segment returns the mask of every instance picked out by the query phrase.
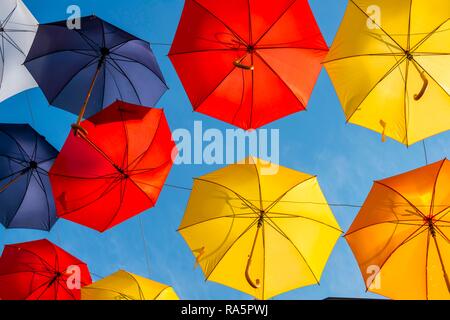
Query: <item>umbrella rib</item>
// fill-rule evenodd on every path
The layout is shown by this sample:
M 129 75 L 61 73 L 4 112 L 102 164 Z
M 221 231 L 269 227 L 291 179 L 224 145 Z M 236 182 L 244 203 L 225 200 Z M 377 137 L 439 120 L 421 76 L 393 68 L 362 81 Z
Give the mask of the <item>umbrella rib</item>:
M 291 187 L 286 191 L 278 198 L 265 209 L 265 213 L 269 213 L 272 208 L 279 202 L 291 191 L 302 184 L 316 178 L 316 176 L 312 176 L 308 178 L 298 183 L 297 183 Z
M 2 35 L 7 42 L 23 55 L 25 56 L 25 54 L 16 42 L 5 32 Z
M 147 148 L 133 160 L 128 165 L 127 169 L 131 168 L 131 166 L 135 166 L 132 168 L 136 168 L 136 167 L 151 148 L 152 147 L 155 140 L 156 135 L 160 128 L 161 123 L 163 118 L 163 113 L 162 110 L 160 113 L 160 117 L 158 121 L 158 124 L 154 133 L 151 141 Z
M 295 98 L 296 96 L 297 100 L 299 100 L 303 108 L 298 108 L 301 110 L 307 109 L 306 108 L 306 104 L 302 97 L 298 97 L 293 91 L 281 77 L 266 61 L 259 53 L 255 52 L 255 54 L 257 57 L 261 59 L 261 60 L 267 67 L 283 84 Z
M 152 206 L 154 207 L 156 205 L 155 201 L 151 198 L 150 197 L 145 191 L 141 189 L 137 183 L 132 179 L 129 179 L 129 181 L 139 189 L 151 203 Z M 159 189 L 162 190 L 162 188 Z M 143 184 L 145 184 L 144 182 Z
M 437 172 L 435 181 L 434 182 L 432 194 L 430 206 L 429 211 L 431 216 L 433 215 L 435 198 L 436 194 L 437 184 L 440 174 L 444 165 L 445 161 L 442 161 Z
M 348 230 L 347 232 L 344 236 L 346 237 L 351 235 L 362 230 L 375 226 L 376 226 L 387 223 L 393 224 L 406 225 L 412 225 L 416 226 L 424 224 L 423 223 L 423 220 L 416 219 L 418 220 L 391 220 L 378 222 L 367 225 L 359 228 L 350 232 Z M 419 224 L 406 223 L 404 222 L 416 222 Z
M 35 287 L 34 291 L 30 290 L 30 291 L 26 297 L 22 300 L 26 300 L 33 294 L 38 290 L 42 288 L 47 285 L 47 286 L 51 283 L 52 279 L 50 278 L 49 280 L 44 282 L 36 288 Z M 46 292 L 48 288 L 45 288 L 36 299 L 37 300 L 39 300 L 42 295 Z
M 5 64 L 5 47 L 4 38 L 2 34 L 1 41 L 0 49 L 1 59 L 1 67 L 0 84 L 0 88 L 1 88 L 3 84 Z
M 16 29 L 4 28 L 4 32 L 11 33 L 36 33 L 36 31 L 34 30 L 30 30 Z
M 142 104 L 140 97 L 133 83 L 129 77 L 126 73 L 114 59 L 107 59 L 106 62 L 110 64 L 115 70 L 119 72 L 119 74 L 122 74 L 129 83 L 135 94 L 138 100 L 139 104 L 143 105 Z M 115 63 L 114 64 L 109 61 L 110 60 Z
M 20 165 L 22 165 L 27 162 L 22 159 L 18 158 L 17 158 L 7 154 L 0 154 L 0 157 L 3 157 L 8 159 L 8 161 L 10 161 Z
M 444 21 L 444 22 L 440 24 L 433 30 L 429 33 L 420 41 L 411 49 L 411 52 L 415 52 L 418 48 L 432 36 L 445 24 L 450 20 L 450 18 L 446 18 L 448 19 Z
M 11 12 L 8 14 L 3 22 L 2 24 L 1 22 L 1 27 L 4 28 L 9 22 L 9 21 L 16 10 L 17 8 L 17 0 L 15 4 L 15 5 Z
M 122 180 L 119 181 L 120 195 L 120 202 L 117 208 L 109 221 L 104 229 L 105 230 L 109 228 L 115 219 L 119 214 L 119 213 L 122 208 L 124 200 L 127 187 L 127 180 L 120 179 Z M 122 185 L 123 183 L 123 187 Z
M 250 0 L 247 0 L 248 8 L 248 15 L 249 33 L 249 43 L 251 44 L 253 41 L 253 37 L 252 22 L 251 11 L 251 7 Z
M 258 217 L 258 215 L 256 213 L 252 212 L 251 213 L 231 214 L 215 217 L 204 220 L 185 226 L 177 229 L 178 232 L 182 231 L 189 228 L 205 223 L 216 220 L 224 218 L 237 218 L 241 216 L 246 219 L 257 219 Z M 254 213 L 255 215 L 254 217 L 250 216 L 246 216 L 251 214 Z
M 382 270 L 382 269 L 388 261 L 395 253 L 395 252 L 407 243 L 420 235 L 424 232 L 430 229 L 424 228 L 423 230 L 418 233 L 417 233 L 422 227 L 426 225 L 426 223 L 423 224 L 423 225 L 418 228 L 405 239 L 396 247 L 394 249 L 387 257 L 381 265 L 376 273 L 373 277 L 372 281 L 370 283 L 366 284 L 367 290 L 365 291 L 369 290 L 370 287 L 377 276 Z
M 32 160 L 28 154 L 23 148 L 16 138 L 7 132 L 0 129 L 1 132 L 7 136 L 12 140 L 14 141 L 18 149 L 21 153 L 23 157 L 23 158 L 27 158 L 29 162 L 30 161 Z
M 397 47 L 403 52 L 405 51 L 401 45 L 388 33 L 379 25 L 363 10 L 353 1 L 355 0 L 350 0 L 351 3 L 355 5 L 358 10 L 367 18 L 375 24 L 386 36 L 390 38 Z
M 380 84 L 396 69 L 403 63 L 403 61 L 407 59 L 406 56 L 403 56 L 402 59 L 396 61 L 396 62 L 387 72 L 371 89 L 368 93 L 361 101 L 347 119 L 346 121 L 349 122 L 353 116 L 359 109 L 361 106 L 370 95 L 378 86 Z
M 436 217 L 437 216 L 445 212 L 445 214 L 444 214 L 438 219 L 437 220 L 437 222 L 446 222 L 444 219 L 444 221 L 442 220 L 450 211 L 448 211 L 450 208 L 450 206 L 446 208 L 435 215 L 434 216 L 435 219 Z
M 100 20 L 102 33 L 102 47 L 106 47 L 106 41 L 105 26 L 103 20 Z
M 36 132 L 34 135 L 34 144 L 33 151 L 31 155 L 31 159 L 32 161 L 36 161 L 36 157 L 38 149 L 38 135 Z
M 73 80 L 78 75 L 87 68 L 94 64 L 93 63 L 97 62 L 98 58 L 96 57 L 88 62 L 88 63 L 84 65 L 67 80 L 61 88 L 54 96 L 49 102 L 52 104 Z
M 116 178 L 113 182 L 110 183 L 100 195 L 91 201 L 88 202 L 74 209 L 68 210 L 62 213 L 59 213 L 59 216 L 62 217 L 85 208 L 91 205 L 102 198 L 108 194 L 115 188 L 117 183 L 120 182 L 120 178 Z
M 128 274 L 136 284 L 138 288 L 139 292 L 139 297 L 140 295 L 141 300 L 145 300 L 145 297 L 143 293 L 142 289 L 138 280 L 130 273 L 128 273 Z
M 410 49 L 411 33 L 411 27 L 412 9 L 412 1 L 414 0 L 410 0 L 409 10 L 408 23 L 408 27 L 407 44 L 407 51 L 411 50 Z
M 437 85 L 447 96 L 450 96 L 450 92 L 447 92 L 447 91 L 432 75 L 418 62 L 414 59 L 412 60 L 416 63 Z
M 243 45 L 244 43 L 246 47 L 247 46 L 245 41 L 241 38 L 239 34 L 237 33 L 221 19 L 214 14 L 208 9 L 203 5 L 201 4 L 196 0 L 191 0 L 192 2 L 196 4 L 213 17 L 230 31 Z
M 20 201 L 17 203 L 18 205 L 14 210 L 14 215 L 13 215 L 8 223 L 8 225 L 12 222 L 17 215 L 18 212 L 28 192 L 30 182 L 31 176 L 30 178 L 30 174 L 28 171 L 27 176 L 27 181 L 25 190 L 22 196 Z
M 233 193 L 234 194 L 242 201 L 251 209 L 256 213 L 258 213 L 260 210 L 253 204 L 247 200 L 242 196 L 236 192 L 229 188 L 223 185 L 216 182 L 215 182 L 200 178 L 194 178 L 194 180 L 205 182 L 209 183 L 214 184 L 223 188 Z
M 83 52 L 85 51 L 87 52 L 91 52 L 94 50 L 90 49 L 60 49 L 50 52 L 32 58 L 27 57 L 27 58 L 24 63 L 24 65 L 28 64 L 38 59 L 45 58 L 49 56 L 50 55 L 52 55 L 65 52 L 69 52 L 79 54 L 81 55 L 94 56 Z
M 193 108 L 195 112 L 215 91 L 227 80 L 227 79 L 233 72 L 236 68 L 232 63 L 231 65 L 233 66 L 229 73 L 227 73 L 223 79 L 208 93 L 205 97 L 200 100 L 200 102 L 193 104 Z
M 258 168 L 254 159 L 252 157 L 253 165 L 255 169 L 258 183 L 259 194 L 260 210 L 261 212 L 263 209 L 262 191 L 262 190 L 260 178 L 260 174 L 259 173 Z
M 34 252 L 27 249 L 25 249 L 22 247 L 20 247 L 12 245 L 12 248 L 17 249 L 15 250 L 25 251 L 33 256 L 35 256 L 40 262 L 41 260 L 42 265 L 46 267 L 47 270 L 50 274 L 53 270 L 53 267 L 46 261 L 41 257 Z M 34 271 L 27 271 L 30 272 L 36 272 Z
M 186 51 L 171 53 L 167 56 L 172 56 L 189 54 L 202 53 L 214 52 L 231 51 L 242 51 L 242 49 L 232 48 L 217 48 L 213 49 L 203 49 L 188 51 Z M 115 52 L 114 54 L 116 54 Z
M 343 232 L 342 230 L 331 225 L 316 219 L 311 218 L 309 217 L 292 214 L 292 215 L 280 213 L 278 212 L 270 212 L 270 214 L 275 214 L 286 215 L 285 219 L 286 218 L 291 218 L 289 219 L 299 218 L 312 221 L 326 226 L 330 228 L 340 232 L 340 233 L 344 233 Z M 281 217 L 271 217 L 271 219 L 281 219 Z M 268 215 L 265 216 L 269 217 Z
M 275 24 L 279 22 L 279 21 L 291 8 L 297 0 L 292 0 L 290 4 L 286 7 L 286 9 L 281 12 L 281 13 L 275 20 L 266 30 L 267 31 L 263 32 L 261 36 L 255 41 L 254 45 L 256 46 L 267 34 L 275 25 Z
M 127 171 L 130 175 L 134 175 L 134 176 L 148 173 L 149 172 L 156 170 L 158 170 L 166 166 L 171 163 L 172 163 L 172 160 L 170 159 L 168 160 L 167 160 L 161 164 L 155 167 L 144 168 L 138 169 L 127 170 Z
M 124 58 L 129 60 L 130 61 L 117 59 L 119 61 L 135 63 L 141 65 L 145 68 L 147 69 L 157 77 L 166 88 L 167 86 L 167 85 L 164 80 L 164 79 L 153 70 L 146 65 L 140 62 L 135 59 L 113 52 L 113 55 L 117 55 Z M 113 59 L 114 61 L 114 58 L 110 58 Z
M 154 297 L 153 301 L 154 300 L 158 300 L 161 295 L 167 290 L 171 288 L 172 287 L 168 286 L 164 288 Z
M 250 229 L 257 224 L 258 220 L 256 219 L 232 242 L 228 248 L 224 253 L 222 256 L 214 266 L 207 276 L 206 275 L 206 280 L 210 280 L 209 279 L 217 267 L 228 253 L 234 246 Z
M 24 169 L 21 169 L 21 170 L 14 172 L 6 176 L 2 177 L 0 177 L 0 181 L 3 181 L 4 180 L 20 174 L 24 172 Z M 14 179 L 16 179 L 15 177 Z M 1 186 L 0 189 L 1 190 Z M 1 191 L 0 192 L 1 194 Z
M 293 46 L 288 46 L 289 43 L 277 44 L 272 44 L 269 46 L 259 46 L 255 48 L 259 51 L 262 50 L 268 50 L 287 49 L 300 50 L 315 51 L 319 51 L 328 52 L 328 49 L 323 48 L 305 47 L 298 47 L 294 46 L 294 44 L 297 42 L 291 42 L 293 43 Z
M 254 104 L 255 98 L 255 93 L 254 95 L 255 87 L 255 71 L 253 70 L 251 70 L 251 98 L 250 115 L 249 124 L 248 124 L 250 128 L 253 127 L 253 122 L 254 108 L 255 102 Z M 250 55 L 251 63 L 251 65 L 254 66 L 254 55 L 252 52 Z M 242 75 L 244 78 L 244 69 L 242 69 Z M 244 97 L 244 91 L 242 91 L 242 100 Z
M 42 191 L 44 192 L 46 204 L 47 205 L 47 209 L 48 225 L 49 230 L 51 227 L 51 221 L 50 212 L 51 210 L 49 200 L 49 194 L 48 196 L 46 189 L 45 191 L 45 186 L 43 181 L 40 176 L 39 172 L 37 172 L 37 175 L 39 179 L 41 184 L 42 184 Z
M 107 71 L 113 81 L 114 84 L 116 88 L 120 98 L 120 100 L 124 100 L 121 90 L 118 84 L 115 76 L 113 72 L 107 68 L 106 67 L 107 64 L 105 64 L 104 68 L 104 72 L 105 78 L 106 80 L 106 73 Z M 106 94 L 106 90 L 105 92 L 103 92 L 103 101 L 104 103 L 104 98 Z M 104 61 L 108 62 L 107 60 Z
M 74 290 L 69 290 L 69 288 L 67 288 L 67 286 L 61 284 L 60 282 L 67 281 L 67 279 L 64 280 L 64 279 L 59 278 L 55 283 L 56 287 L 59 288 L 61 288 L 60 287 L 70 295 L 73 299 L 74 300 L 79 300 L 75 296 L 72 291 Z
M 267 215 L 268 220 L 266 220 L 269 226 L 270 226 L 283 237 L 290 242 L 290 243 L 295 249 L 298 252 L 302 259 L 305 263 L 313 276 L 316 282 L 316 283 L 320 285 L 320 282 L 318 278 L 315 274 L 308 262 L 300 250 L 287 234 L 285 234 L 281 228 L 269 217 Z
M 438 245 L 437 238 L 435 237 L 437 236 L 432 233 L 432 235 L 436 248 L 438 255 L 438 256 L 442 270 L 445 283 L 446 283 L 447 289 L 450 293 L 450 284 L 446 270 L 445 265 L 443 261 L 440 249 Z
M 404 81 L 404 97 L 403 97 L 405 121 L 405 139 L 406 145 L 409 145 L 408 129 L 409 109 L 409 99 L 408 90 L 409 70 L 409 66 L 410 62 L 407 58 L 406 63 L 406 67 Z M 403 78 L 403 74 L 401 69 L 400 68 L 400 72 Z
M 84 290 L 101 291 L 111 292 L 112 293 L 116 294 L 121 297 L 126 299 L 127 300 L 136 300 L 132 298 L 132 297 L 125 294 L 119 291 L 108 288 L 96 287 L 91 287 L 87 286 L 82 289 Z
M 425 282 L 426 296 L 427 301 L 428 299 L 428 290 L 429 292 L 428 283 L 428 266 L 429 254 L 430 236 L 430 231 L 428 228 L 427 238 L 426 253 L 425 270 Z
M 74 29 L 76 33 L 78 33 L 83 40 L 90 46 L 93 51 L 97 51 L 100 47 L 96 42 L 91 39 L 80 30 L 78 29 Z

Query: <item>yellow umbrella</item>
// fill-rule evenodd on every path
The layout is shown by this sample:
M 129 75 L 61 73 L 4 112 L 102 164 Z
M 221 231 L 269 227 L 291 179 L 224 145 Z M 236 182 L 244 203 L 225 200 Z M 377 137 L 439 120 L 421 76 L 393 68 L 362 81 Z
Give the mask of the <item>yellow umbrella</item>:
M 121 270 L 92 284 L 81 289 L 81 299 L 84 300 L 179 300 L 178 296 L 172 288 L 166 285 L 133 274 L 122 270 Z
M 195 255 L 197 262 L 204 272 L 206 279 L 226 285 L 249 294 L 259 299 L 266 299 L 296 288 L 319 283 L 326 262 L 341 232 L 315 177 L 251 157 L 243 161 L 195 179 L 192 193 L 183 219 L 179 231 Z
M 450 129 L 450 0 L 350 0 L 344 18 L 328 55 L 324 63 L 333 83 L 346 115 L 347 121 L 381 133 L 385 142 L 386 135 L 406 145 L 413 144 L 428 137 Z

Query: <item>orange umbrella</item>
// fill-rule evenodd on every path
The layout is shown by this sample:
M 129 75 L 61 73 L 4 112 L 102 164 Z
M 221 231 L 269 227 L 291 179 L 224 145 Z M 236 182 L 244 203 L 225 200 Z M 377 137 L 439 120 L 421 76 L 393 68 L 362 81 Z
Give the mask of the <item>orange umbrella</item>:
M 450 267 L 450 163 L 447 159 L 400 175 L 375 182 L 361 210 L 345 236 L 357 260 L 368 290 L 395 299 L 450 299 L 450 282 L 447 273 Z

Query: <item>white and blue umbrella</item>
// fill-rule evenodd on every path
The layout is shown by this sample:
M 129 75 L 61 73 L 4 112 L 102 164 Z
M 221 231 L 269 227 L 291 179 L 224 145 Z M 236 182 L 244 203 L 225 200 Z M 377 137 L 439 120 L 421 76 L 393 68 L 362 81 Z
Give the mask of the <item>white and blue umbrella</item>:
M 36 82 L 23 64 L 34 40 L 38 24 L 37 20 L 34 17 L 21 0 L 1 0 L 0 5 L 0 102 L 5 100 L 21 92 L 37 86 Z

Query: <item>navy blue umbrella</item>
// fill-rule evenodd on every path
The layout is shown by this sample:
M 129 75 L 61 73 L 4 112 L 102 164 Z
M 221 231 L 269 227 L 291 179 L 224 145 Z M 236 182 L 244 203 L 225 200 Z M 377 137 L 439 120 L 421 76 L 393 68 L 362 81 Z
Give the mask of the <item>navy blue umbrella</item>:
M 57 219 L 55 206 L 52 195 L 48 172 L 59 152 L 53 147 L 29 125 L 23 124 L 0 124 L 0 223 L 7 228 L 19 228 L 43 230 L 49 231 Z
M 33 44 L 25 62 L 26 66 L 46 96 L 50 104 L 79 115 L 78 126 L 84 115 L 90 117 L 108 106 L 118 99 L 130 103 L 148 106 L 154 106 L 167 89 L 165 81 L 149 43 L 138 38 L 110 24 L 95 16 L 81 17 L 81 29 L 69 29 L 65 20 L 58 22 L 40 25 Z

